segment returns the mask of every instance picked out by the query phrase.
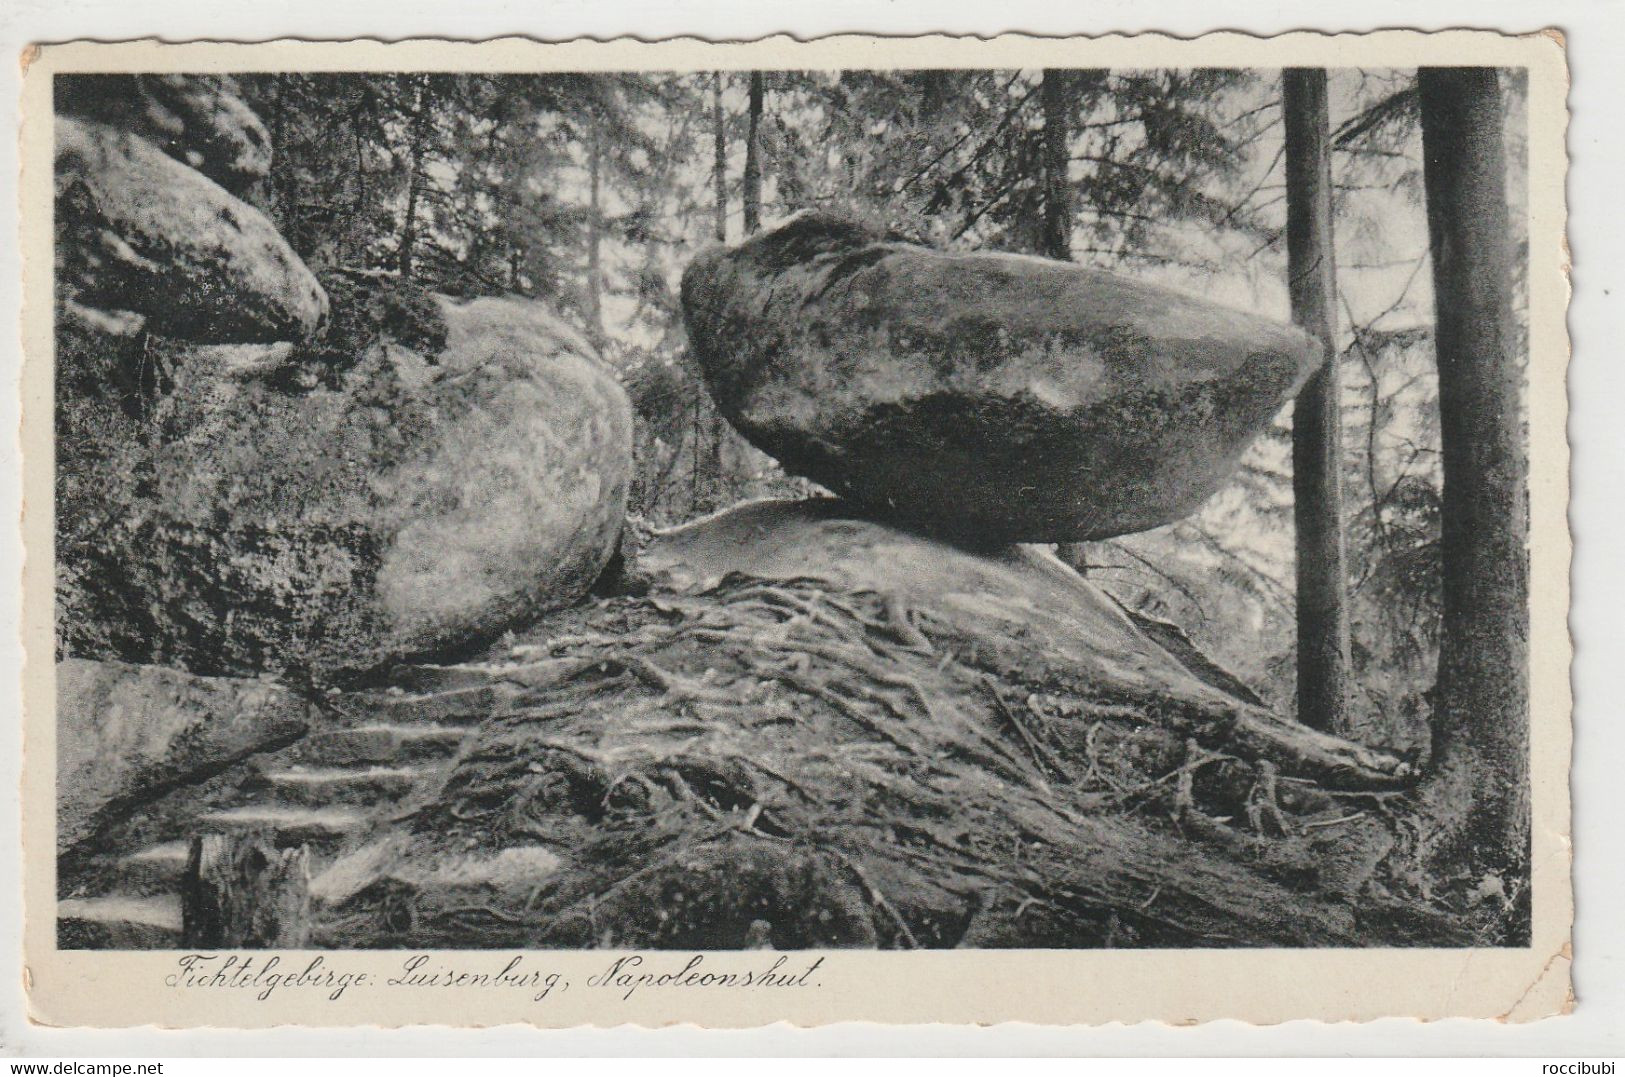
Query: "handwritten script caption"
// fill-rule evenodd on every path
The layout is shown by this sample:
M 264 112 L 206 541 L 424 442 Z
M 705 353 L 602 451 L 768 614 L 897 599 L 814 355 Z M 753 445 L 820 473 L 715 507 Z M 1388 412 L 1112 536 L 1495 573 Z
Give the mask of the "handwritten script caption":
M 533 954 L 496 955 L 451 962 L 421 952 L 404 958 L 398 968 L 388 973 L 345 967 L 345 961 L 328 955 L 288 957 L 239 953 L 186 953 L 177 958 L 175 969 L 164 978 L 165 987 L 177 990 L 250 991 L 258 1001 L 267 1001 L 279 992 L 318 992 L 335 1003 L 349 993 L 407 989 L 502 990 L 527 991 L 535 1003 L 572 989 L 572 980 L 549 968 Z M 626 955 L 610 958 L 603 969 L 578 981 L 587 990 L 626 1001 L 642 990 L 791 989 L 820 987 L 817 974 L 825 958 L 762 953 L 758 955 Z

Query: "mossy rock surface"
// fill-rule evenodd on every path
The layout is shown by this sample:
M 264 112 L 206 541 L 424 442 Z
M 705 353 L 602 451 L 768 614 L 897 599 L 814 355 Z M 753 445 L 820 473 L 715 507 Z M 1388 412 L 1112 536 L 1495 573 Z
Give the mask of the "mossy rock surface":
M 807 214 L 734 248 L 702 254 L 683 276 L 683 304 L 691 340 L 719 408 L 748 440 L 786 465 L 870 510 L 932 533 L 990 543 L 1087 540 L 1149 529 L 1192 513 L 1228 480 L 1243 452 L 1321 362 L 1320 348 L 1300 330 L 1157 285 L 1063 262 L 1016 255 L 945 253 L 902 242 L 858 224 Z
M 536 304 L 509 298 L 459 303 L 385 281 L 335 279 L 339 309 L 327 333 L 251 377 L 229 372 L 218 349 L 122 342 L 82 332 L 59 350 L 59 410 L 75 431 L 58 473 L 60 635 L 66 653 L 168 663 L 204 673 L 289 672 L 318 681 L 343 680 L 401 659 L 467 653 L 509 628 L 582 597 L 610 557 L 621 529 L 631 464 L 631 418 L 626 396 L 586 342 Z M 146 348 L 163 384 L 129 386 L 105 376 L 117 349 Z
M 264 124 L 243 99 L 236 79 L 222 75 L 176 74 L 72 74 L 57 76 L 52 84 L 56 113 L 97 121 L 141 137 L 175 159 L 195 169 L 238 197 L 245 197 L 270 171 L 273 139 Z
M 200 677 L 158 667 L 70 659 L 56 665 L 56 725 L 58 849 L 69 854 L 104 828 L 180 786 L 199 783 L 254 754 L 291 743 L 306 732 L 310 708 L 306 702 L 283 687 L 256 679 Z

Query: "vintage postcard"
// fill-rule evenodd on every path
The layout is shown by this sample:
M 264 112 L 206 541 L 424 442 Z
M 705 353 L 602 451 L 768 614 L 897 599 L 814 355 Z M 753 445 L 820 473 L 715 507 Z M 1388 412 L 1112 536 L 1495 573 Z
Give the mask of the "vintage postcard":
M 1393 1015 L 1534 1020 L 1570 1006 L 1569 688 L 1564 191 L 1567 76 L 1561 35 L 1398 31 L 1361 35 L 761 40 L 62 44 L 24 56 L 26 977 L 35 1022 L 95 1026 L 925 1022 L 1358 1021 Z

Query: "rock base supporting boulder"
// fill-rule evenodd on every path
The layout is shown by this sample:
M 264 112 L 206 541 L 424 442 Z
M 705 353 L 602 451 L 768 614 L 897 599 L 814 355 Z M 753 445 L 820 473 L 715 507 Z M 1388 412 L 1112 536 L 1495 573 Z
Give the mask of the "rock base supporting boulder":
M 779 503 L 744 509 L 656 538 L 644 563 L 657 584 L 647 597 L 610 599 L 553 617 L 541 632 L 475 665 L 419 670 L 406 690 L 481 693 L 491 706 L 439 787 L 425 790 L 406 821 L 375 833 L 315 879 L 314 939 L 321 945 L 492 947 L 1075 947 L 1363 945 L 1441 941 L 1451 930 L 1436 917 L 1394 917 L 1338 856 L 1353 831 L 1392 842 L 1373 801 L 1404 784 L 1403 761 L 1268 719 L 1190 673 L 1075 574 L 1026 550 L 990 559 L 844 515 L 832 505 Z M 432 865 L 488 861 L 514 849 L 546 850 L 551 863 L 522 886 L 471 891 Z M 717 574 L 733 554 L 747 573 Z

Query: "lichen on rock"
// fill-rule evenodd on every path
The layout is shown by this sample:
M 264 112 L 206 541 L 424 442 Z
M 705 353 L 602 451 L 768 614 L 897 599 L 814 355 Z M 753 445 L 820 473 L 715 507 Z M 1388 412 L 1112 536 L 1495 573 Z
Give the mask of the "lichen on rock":
M 295 368 L 322 371 L 310 384 L 284 385 L 280 367 L 263 377 L 227 376 L 210 348 L 160 347 L 156 359 L 171 383 L 137 423 L 105 402 L 113 387 L 78 378 L 89 399 L 66 404 L 78 416 L 107 416 L 105 448 L 129 465 L 125 474 L 105 470 L 99 457 L 75 453 L 57 479 L 67 525 L 61 545 L 61 636 L 68 652 L 167 662 L 203 672 L 285 671 L 319 680 L 355 675 L 395 659 L 468 651 L 510 626 L 583 596 L 613 551 L 621 526 L 630 467 L 630 409 L 622 390 L 583 340 L 533 303 L 491 299 L 459 304 L 413 289 L 373 284 L 335 290 L 343 305 L 331 332 L 289 359 Z
M 1243 451 L 1321 361 L 1319 348 L 1300 330 L 1156 285 L 1084 267 L 1027 256 L 933 251 L 841 219 L 809 214 L 733 248 L 703 253 L 683 275 L 683 302 L 690 338 L 719 407 L 744 436 L 785 465 L 878 514 L 938 534 L 987 542 L 1093 540 L 1156 527 L 1192 512 L 1228 480 Z

